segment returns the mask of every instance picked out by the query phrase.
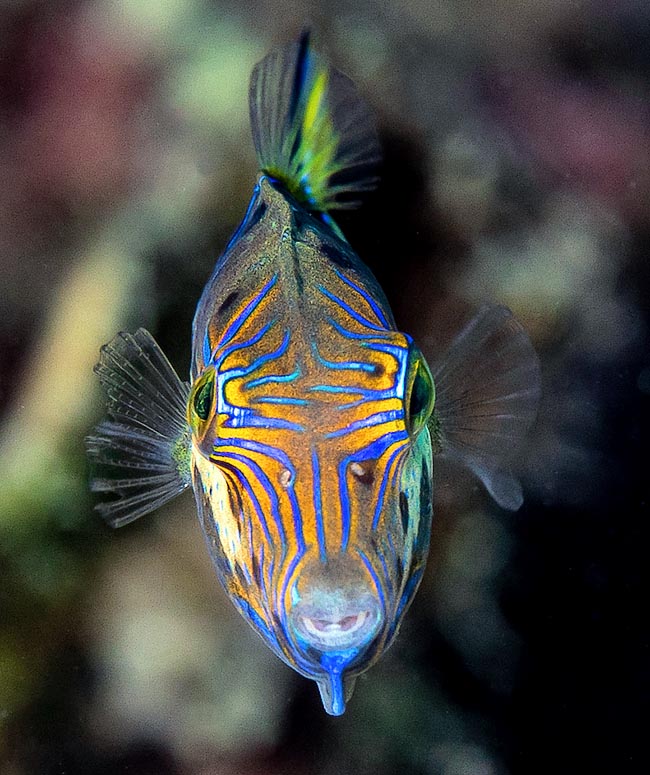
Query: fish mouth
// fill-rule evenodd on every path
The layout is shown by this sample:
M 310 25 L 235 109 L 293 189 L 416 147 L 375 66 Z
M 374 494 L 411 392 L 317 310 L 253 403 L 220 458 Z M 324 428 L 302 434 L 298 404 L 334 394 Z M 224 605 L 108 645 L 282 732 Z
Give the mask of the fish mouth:
M 371 616 L 371 612 L 366 609 L 355 614 L 349 614 L 333 620 L 329 618 L 319 618 L 307 616 L 300 617 L 300 622 L 305 633 L 309 634 L 312 642 L 318 641 L 322 644 L 335 647 L 343 645 L 357 639 L 359 632 L 363 631 Z
M 295 611 L 292 618 L 295 632 L 310 646 L 324 652 L 359 648 L 369 642 L 378 630 L 381 618 L 377 606 L 367 604 L 363 607 L 350 611 L 329 611 L 323 610 Z

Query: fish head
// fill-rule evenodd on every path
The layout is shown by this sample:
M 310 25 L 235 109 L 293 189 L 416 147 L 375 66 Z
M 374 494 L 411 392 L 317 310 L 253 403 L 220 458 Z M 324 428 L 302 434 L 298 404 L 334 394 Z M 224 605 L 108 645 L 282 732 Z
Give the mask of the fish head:
M 195 319 L 195 374 L 187 412 L 193 440 L 192 464 L 194 488 L 201 520 L 218 576 L 235 605 L 277 655 L 297 671 L 317 681 L 327 712 L 342 713 L 356 676 L 372 665 L 390 645 L 421 578 L 428 546 L 431 515 L 432 452 L 428 426 L 435 399 L 433 380 L 424 358 L 409 336 L 395 330 L 382 293 L 347 245 L 262 178 L 240 236 L 223 260 L 220 280 L 205 293 Z

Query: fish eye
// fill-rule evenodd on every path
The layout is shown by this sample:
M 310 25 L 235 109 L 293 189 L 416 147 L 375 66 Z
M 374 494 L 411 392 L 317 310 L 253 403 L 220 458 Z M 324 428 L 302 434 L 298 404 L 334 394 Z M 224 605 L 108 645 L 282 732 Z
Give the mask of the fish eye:
M 415 435 L 421 430 L 428 420 L 433 410 L 435 401 L 435 389 L 432 376 L 428 366 L 421 353 L 416 350 L 413 355 L 410 384 L 410 389 L 408 395 L 407 425 L 411 434 Z
M 196 382 L 193 388 L 190 404 L 194 414 L 201 421 L 206 421 L 209 417 L 213 402 L 214 396 L 214 389 L 215 379 L 214 370 L 210 369 Z

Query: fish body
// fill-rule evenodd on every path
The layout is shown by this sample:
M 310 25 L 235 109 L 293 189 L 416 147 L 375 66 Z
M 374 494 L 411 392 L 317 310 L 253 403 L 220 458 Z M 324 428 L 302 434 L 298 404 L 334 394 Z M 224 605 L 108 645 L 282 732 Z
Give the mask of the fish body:
M 329 212 L 372 186 L 378 150 L 371 118 L 349 82 L 316 56 L 306 37 L 269 55 L 255 70 L 251 82 L 251 116 L 261 172 L 244 218 L 218 262 L 198 304 L 193 325 L 190 385 L 181 382 L 147 331 L 120 335 L 104 348 L 97 370 L 108 395 L 109 417 L 87 441 L 96 474 L 92 486 L 110 497 L 98 508 L 113 525 L 133 520 L 191 486 L 216 573 L 233 604 L 283 661 L 318 684 L 326 711 L 337 716 L 344 711 L 357 675 L 372 665 L 390 645 L 422 578 L 431 534 L 433 449 L 459 459 L 474 470 L 502 506 L 519 506 L 521 489 L 502 463 L 533 420 L 539 389 L 539 367 L 527 336 L 505 308 L 486 308 L 463 333 L 435 377 L 410 336 L 398 330 L 382 289 L 339 231 Z

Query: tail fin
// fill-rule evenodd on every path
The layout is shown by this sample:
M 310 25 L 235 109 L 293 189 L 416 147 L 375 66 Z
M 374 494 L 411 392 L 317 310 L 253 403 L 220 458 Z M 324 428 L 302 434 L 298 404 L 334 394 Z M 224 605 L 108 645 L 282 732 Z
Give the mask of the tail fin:
M 85 440 L 92 471 L 91 489 L 110 497 L 100 503 L 95 507 L 111 526 L 118 527 L 136 519 L 175 497 L 190 486 L 190 433 L 185 414 L 190 387 L 181 381 L 157 343 L 145 329 L 139 329 L 134 335 L 121 333 L 101 349 L 100 362 L 94 368 L 107 395 L 108 419 L 99 424 Z
M 521 485 L 508 468 L 535 418 L 541 390 L 541 376 L 538 358 L 527 334 L 506 307 L 484 307 L 453 343 L 446 357 L 434 374 L 436 398 L 434 434 L 437 438 L 441 453 L 464 464 L 478 476 L 492 496 L 503 509 L 517 510 L 523 502 Z
M 358 204 L 357 195 L 375 187 L 378 179 L 375 172 L 381 156 L 373 118 L 369 109 L 359 96 L 352 82 L 315 54 L 310 44 L 309 33 L 305 32 L 298 41 L 287 45 L 267 55 L 254 69 L 251 77 L 249 99 L 253 138 L 261 170 L 281 182 L 295 198 L 310 210 L 325 213 L 333 209 L 351 208 Z

